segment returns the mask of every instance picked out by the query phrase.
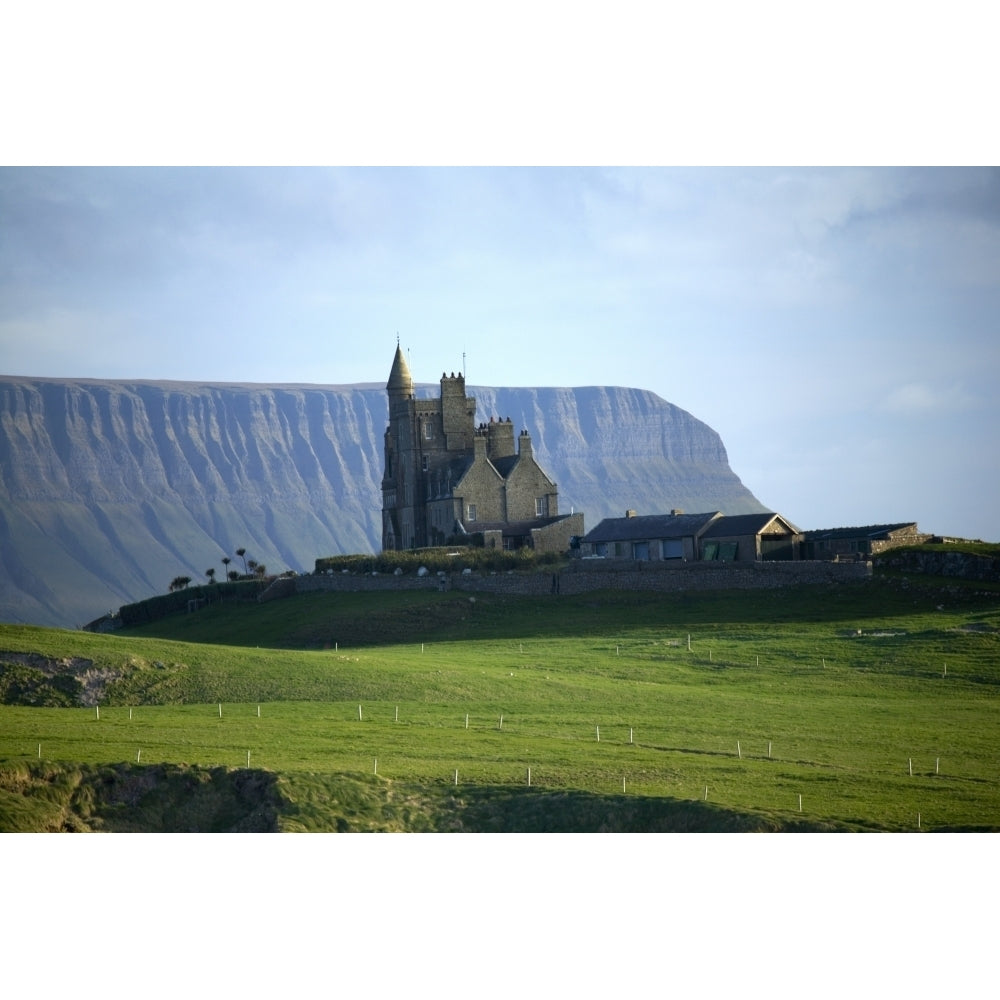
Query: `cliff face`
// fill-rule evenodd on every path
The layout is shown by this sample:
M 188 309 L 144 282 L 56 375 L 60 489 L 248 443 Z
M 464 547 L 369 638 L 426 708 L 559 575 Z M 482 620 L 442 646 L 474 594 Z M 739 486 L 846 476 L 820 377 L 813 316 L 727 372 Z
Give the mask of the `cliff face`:
M 164 592 L 173 576 L 187 575 L 199 583 L 210 566 L 223 578 L 222 556 L 232 559 L 229 569 L 243 569 L 236 547 L 274 571 L 311 569 L 316 556 L 377 550 L 381 536 L 382 440 L 388 417 L 383 385 L 328 386 L 161 383 L 0 377 L 0 621 L 74 627 L 118 606 Z M 731 514 L 765 510 L 731 470 L 720 437 L 702 422 L 651 393 L 630 388 L 469 388 L 478 401 L 477 421 L 506 416 L 531 433 L 537 459 L 560 487 L 560 512 L 584 511 L 588 530 L 604 517 L 623 514 L 627 507 L 651 514 L 679 507 L 692 512 L 718 509 Z

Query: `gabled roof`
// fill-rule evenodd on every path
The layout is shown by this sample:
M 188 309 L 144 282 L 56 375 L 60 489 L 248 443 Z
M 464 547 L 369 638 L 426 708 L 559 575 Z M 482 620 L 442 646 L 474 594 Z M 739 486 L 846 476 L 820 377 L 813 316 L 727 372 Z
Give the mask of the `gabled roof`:
M 698 537 L 713 520 L 721 516 L 720 512 L 693 514 L 677 514 L 650 515 L 616 518 L 606 518 L 582 538 L 582 542 L 593 543 L 655 539 L 676 539 L 688 537 Z
M 493 465 L 506 481 L 514 467 L 518 462 L 520 458 L 520 454 L 515 454 L 491 460 Z
M 472 467 L 474 460 L 472 455 L 460 455 L 435 468 L 436 475 L 446 475 L 449 486 L 452 490 L 459 485 L 464 477 Z
M 475 464 L 475 459 L 474 455 L 468 455 L 455 459 L 448 465 L 452 471 L 452 486 L 455 491 L 462 486 L 463 479 L 473 468 Z M 500 478 L 504 478 L 503 475 L 489 459 L 485 458 L 485 464 L 490 469 Z
M 848 538 L 866 538 L 872 540 L 886 537 L 890 533 L 905 528 L 917 529 L 917 522 L 904 522 L 895 524 L 808 530 L 803 533 L 806 540 L 830 540 Z
M 799 529 L 780 515 L 773 512 L 765 512 L 730 516 L 726 515 L 714 521 L 704 533 L 703 537 L 718 537 L 734 535 L 754 535 L 759 534 L 775 520 L 781 521 L 794 534 L 801 533 Z

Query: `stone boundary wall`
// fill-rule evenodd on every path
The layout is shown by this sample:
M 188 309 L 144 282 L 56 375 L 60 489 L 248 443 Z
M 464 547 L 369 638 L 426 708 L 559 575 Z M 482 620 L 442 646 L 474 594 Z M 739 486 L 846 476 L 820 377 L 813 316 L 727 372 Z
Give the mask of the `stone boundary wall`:
M 1000 581 L 1000 557 L 993 557 L 955 551 L 933 551 L 923 552 L 908 551 L 899 553 L 889 552 L 878 557 L 879 566 L 896 570 L 940 576 L 955 577 L 979 581 Z
M 558 572 L 454 573 L 421 577 L 415 575 L 353 574 L 308 575 L 294 578 L 296 592 L 334 591 L 339 592 L 417 590 L 459 591 L 527 596 L 557 593 L 577 594 L 606 589 L 656 591 L 743 589 L 767 589 L 818 584 L 865 582 L 872 577 L 872 565 L 867 562 L 837 563 L 822 560 L 810 561 L 742 563 L 644 563 L 608 561 L 596 565 L 581 559 Z

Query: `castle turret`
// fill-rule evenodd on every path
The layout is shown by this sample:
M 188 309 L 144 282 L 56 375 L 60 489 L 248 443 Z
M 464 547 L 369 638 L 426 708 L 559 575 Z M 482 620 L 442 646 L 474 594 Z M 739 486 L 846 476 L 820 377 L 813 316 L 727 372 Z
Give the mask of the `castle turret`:
M 386 388 L 391 406 L 397 401 L 409 399 L 413 394 L 413 380 L 406 360 L 400 346 L 398 344 Z

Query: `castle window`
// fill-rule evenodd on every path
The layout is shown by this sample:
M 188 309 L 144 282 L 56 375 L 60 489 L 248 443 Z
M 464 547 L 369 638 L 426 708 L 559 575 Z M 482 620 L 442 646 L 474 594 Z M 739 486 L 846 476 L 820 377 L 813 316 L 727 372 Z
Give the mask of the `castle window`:
M 547 517 L 549 509 L 548 504 L 548 497 L 546 496 L 536 498 L 535 503 L 536 513 L 536 517 Z
M 422 471 L 427 472 L 428 470 L 428 458 L 426 455 L 422 457 Z
M 467 510 L 468 514 L 467 519 L 470 523 L 476 521 L 477 517 L 477 509 L 475 504 L 469 504 Z
M 435 437 L 434 428 L 434 423 L 430 420 L 423 420 L 424 438 L 427 440 L 431 440 Z

